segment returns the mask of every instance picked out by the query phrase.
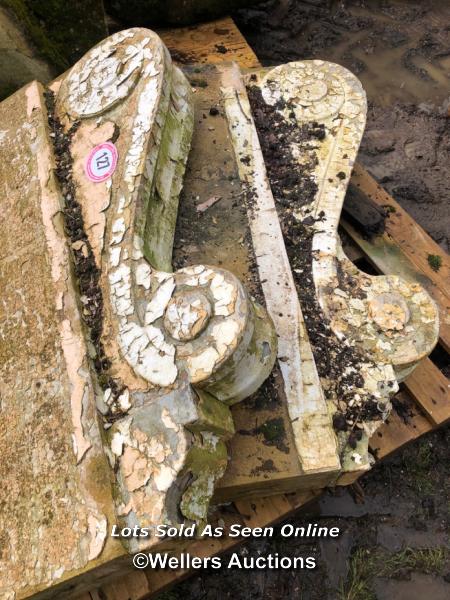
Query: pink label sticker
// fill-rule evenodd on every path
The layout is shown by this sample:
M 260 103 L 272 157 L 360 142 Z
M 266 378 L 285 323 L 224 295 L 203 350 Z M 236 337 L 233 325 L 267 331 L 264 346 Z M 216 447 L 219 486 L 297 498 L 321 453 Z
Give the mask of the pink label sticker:
M 109 142 L 105 142 L 95 147 L 90 153 L 86 162 L 85 169 L 87 177 L 94 182 L 102 182 L 111 176 L 114 172 L 117 166 L 118 154 L 117 149 L 113 143 Z

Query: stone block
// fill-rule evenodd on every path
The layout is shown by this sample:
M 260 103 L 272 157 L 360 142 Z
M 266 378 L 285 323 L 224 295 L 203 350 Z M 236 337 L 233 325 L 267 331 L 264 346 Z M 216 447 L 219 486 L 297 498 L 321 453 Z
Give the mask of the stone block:
M 76 285 L 71 273 L 71 260 L 64 234 L 63 206 L 55 174 L 56 168 L 47 119 L 43 87 L 35 81 L 0 104 L 0 128 L 1 146 L 0 179 L 2 184 L 0 225 L 2 242 L 0 265 L 1 294 L 0 325 L 1 376 L 0 441 L 2 458 L 0 472 L 2 480 L 0 523 L 2 535 L 0 566 L 0 597 L 8 599 L 29 597 L 102 562 L 112 560 L 123 551 L 120 544 L 109 537 L 108 528 L 115 521 L 108 464 L 103 450 L 94 401 L 95 384 L 90 373 L 88 351 L 79 312 Z
M 317 432 L 327 430 L 327 413 L 333 416 L 333 424 L 338 436 L 339 454 L 344 472 L 369 468 L 368 439 L 387 417 L 391 409 L 390 398 L 398 389 L 398 385 L 434 347 L 438 340 L 439 318 L 435 303 L 419 283 L 406 282 L 396 275 L 371 276 L 358 270 L 344 254 L 339 240 L 338 225 L 346 190 L 365 126 L 366 102 L 364 90 L 354 75 L 339 65 L 317 60 L 291 63 L 271 69 L 257 71 L 246 77 L 246 90 L 239 83 L 238 73 L 228 72 L 224 78 L 225 107 L 229 116 L 230 131 L 239 160 L 241 175 L 247 187 L 248 204 L 252 212 L 250 227 L 258 265 L 269 312 L 279 335 L 278 348 L 284 359 L 280 366 L 288 392 L 288 404 L 302 466 L 316 463 L 329 443 Z M 295 297 L 300 302 L 289 310 L 296 318 L 283 330 L 285 319 L 281 310 Z M 278 289 L 289 290 L 285 299 L 273 286 L 274 273 L 289 273 Z M 270 248 L 276 238 L 277 250 Z M 328 424 L 328 440 L 333 435 Z
M 130 552 L 170 549 L 173 542 L 152 537 L 111 538 L 111 526 L 152 529 L 159 524 L 205 523 L 211 498 L 221 477 L 216 499 L 318 487 L 333 483 L 340 473 L 369 467 L 367 437 L 386 417 L 397 385 L 436 344 L 438 321 L 435 305 L 421 287 L 392 275 L 373 277 L 358 271 L 343 254 L 336 231 L 343 199 L 364 126 L 366 97 L 358 81 L 344 68 L 320 61 L 306 61 L 255 72 L 244 77 L 234 65 L 185 69 L 190 80 L 172 63 L 169 53 L 154 32 L 134 28 L 113 35 L 87 53 L 69 72 L 46 88 L 34 81 L 0 105 L 2 221 L 0 344 L 1 367 L 0 446 L 3 458 L 1 504 L 4 536 L 0 567 L 0 590 L 7 599 L 74 597 L 107 575 L 131 569 Z M 177 211 L 184 177 L 181 214 Z M 193 148 L 184 178 L 192 136 Z M 233 460 L 226 473 L 229 451 Z M 176 270 L 172 272 L 173 245 Z

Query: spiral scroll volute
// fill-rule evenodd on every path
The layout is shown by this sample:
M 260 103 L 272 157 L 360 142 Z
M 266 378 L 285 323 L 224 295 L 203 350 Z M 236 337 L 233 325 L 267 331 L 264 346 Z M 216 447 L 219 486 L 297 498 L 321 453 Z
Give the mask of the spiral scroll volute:
M 110 121 L 120 134 L 116 142 L 119 152 L 118 168 L 103 193 L 109 197 L 103 231 L 93 224 L 97 238 L 92 243 L 101 272 L 104 297 L 110 299 L 104 315 L 111 320 L 105 327 L 106 336 L 112 333 L 114 340 L 105 340 L 112 364 L 118 363 L 117 349 L 137 376 L 155 388 L 176 387 L 180 374 L 185 373 L 192 384 L 211 391 L 224 402 L 236 402 L 255 390 L 270 372 L 275 357 L 275 338 L 269 319 L 263 310 L 255 305 L 234 275 L 221 269 L 199 265 L 170 273 L 171 255 L 178 199 L 193 123 L 191 92 L 188 82 L 179 70 L 173 66 L 166 49 L 154 33 L 142 29 L 133 29 L 113 35 L 91 51 L 75 66 L 61 85 L 58 96 L 58 110 L 68 126 L 79 119 L 86 131 L 96 123 L 97 129 Z M 85 218 L 93 218 L 87 207 L 83 206 Z M 121 150 L 121 139 L 127 144 Z M 90 185 L 83 180 L 84 190 Z

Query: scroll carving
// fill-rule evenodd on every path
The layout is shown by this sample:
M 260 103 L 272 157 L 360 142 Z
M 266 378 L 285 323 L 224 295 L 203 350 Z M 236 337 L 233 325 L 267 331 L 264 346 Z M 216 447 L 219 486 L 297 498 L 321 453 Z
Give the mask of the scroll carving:
M 238 156 L 243 164 L 241 171 L 252 195 L 257 195 L 253 235 L 257 241 L 264 221 L 266 229 L 275 232 L 272 207 L 276 207 L 301 307 L 298 326 L 301 332 L 306 326 L 315 362 L 339 437 L 344 471 L 368 467 L 368 438 L 390 412 L 390 400 L 398 385 L 423 357 L 430 353 L 437 341 L 439 322 L 436 306 L 428 294 L 419 284 L 406 282 L 394 275 L 371 276 L 358 270 L 345 256 L 339 240 L 338 225 L 346 190 L 365 126 L 366 98 L 360 82 L 340 65 L 315 60 L 292 63 L 253 73 L 246 77 L 247 93 L 239 85 L 239 75 L 234 82 L 224 81 L 224 95 L 230 121 L 230 129 Z M 298 353 L 298 359 L 291 353 L 290 362 L 299 363 L 296 376 L 284 365 L 285 377 L 293 383 L 299 375 L 311 381 L 310 369 L 305 362 L 310 344 Z M 320 386 L 316 385 L 315 402 L 319 408 Z M 259 141 L 252 131 L 256 124 Z M 250 141 L 250 152 L 243 140 Z M 272 189 L 264 182 L 267 176 Z
M 228 405 L 241 400 L 256 390 L 272 369 L 277 346 L 272 324 L 263 308 L 254 303 L 233 273 L 212 266 L 198 265 L 171 272 L 171 255 L 178 201 L 193 127 L 191 88 L 181 71 L 173 65 L 166 49 L 155 33 L 142 29 L 133 29 L 115 34 L 90 51 L 60 83 L 53 112 L 58 152 L 58 137 L 69 146 L 72 160 L 65 193 L 73 193 L 81 212 L 84 237 L 71 243 L 95 262 L 96 277 L 81 299 L 87 307 L 94 301 L 101 303 L 97 335 L 91 337 L 99 384 L 97 405 L 105 427 L 105 449 L 114 470 L 118 518 L 131 525 L 148 526 L 163 521 L 179 523 L 179 509 L 184 519 L 204 520 L 215 482 L 223 473 L 228 459 L 224 440 L 234 432 Z M 118 152 L 118 165 L 112 176 L 101 183 L 92 183 L 86 175 L 85 160 L 94 144 L 114 143 Z M 139 540 L 128 541 L 131 551 L 139 548 Z M 88 297 L 96 285 L 99 298 Z

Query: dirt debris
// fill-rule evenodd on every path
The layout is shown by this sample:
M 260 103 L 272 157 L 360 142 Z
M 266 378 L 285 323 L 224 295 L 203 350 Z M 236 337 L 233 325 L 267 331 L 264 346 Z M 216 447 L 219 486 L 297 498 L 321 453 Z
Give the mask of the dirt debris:
M 381 416 L 376 399 L 370 395 L 363 397 L 354 389 L 363 387 L 364 382 L 360 373 L 362 364 L 369 361 L 355 347 L 341 343 L 332 331 L 328 320 L 318 302 L 312 275 L 312 239 L 314 231 L 313 226 L 325 218 L 324 213 L 315 218 L 312 214 L 317 186 L 311 174 L 315 165 L 314 158 L 300 166 L 291 154 L 291 145 L 307 148 L 313 139 L 322 139 L 326 134 L 325 128 L 318 123 L 306 124 L 299 127 L 294 117 L 289 123 L 277 109 L 284 108 L 284 103 L 271 106 L 265 103 L 259 88 L 250 85 L 248 93 L 267 169 L 268 176 L 276 204 L 288 255 L 292 270 L 318 372 L 327 398 L 335 403 L 337 411 L 332 422 L 336 430 L 349 432 L 349 445 L 354 448 L 362 436 L 361 423 L 366 420 L 379 420 Z M 304 213 L 312 212 L 301 221 L 293 214 L 301 206 Z M 341 280 L 352 278 L 340 270 L 339 276 Z M 346 286 L 351 285 L 352 281 L 344 281 Z
M 98 382 L 103 390 L 110 389 L 114 398 L 119 397 L 123 390 L 109 374 L 110 362 L 105 354 L 101 338 L 103 329 L 103 298 L 100 283 L 100 271 L 96 264 L 94 253 L 85 230 L 81 207 L 76 198 L 76 190 L 72 175 L 72 163 L 71 146 L 72 138 L 79 126 L 79 121 L 74 122 L 70 129 L 66 133 L 55 112 L 55 96 L 49 89 L 45 94 L 49 126 L 51 130 L 56 163 L 56 175 L 64 201 L 63 213 L 66 232 L 71 243 L 73 266 L 82 304 L 81 313 L 89 333 L 89 337 L 95 352 L 93 359 L 93 365 L 98 377 Z

